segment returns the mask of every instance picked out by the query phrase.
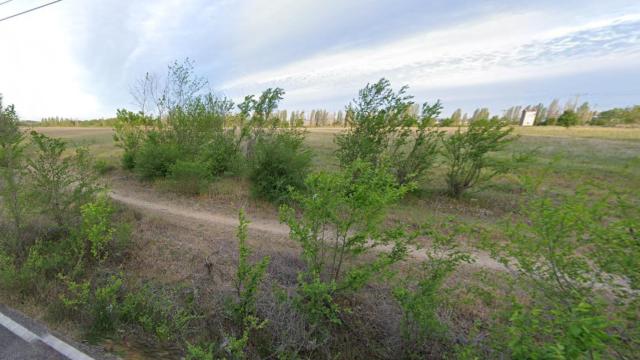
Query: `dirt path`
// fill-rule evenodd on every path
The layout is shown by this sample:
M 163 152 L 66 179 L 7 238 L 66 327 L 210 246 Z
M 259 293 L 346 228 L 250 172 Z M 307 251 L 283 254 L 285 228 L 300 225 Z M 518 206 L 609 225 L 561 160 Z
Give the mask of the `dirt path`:
M 195 220 L 211 225 L 219 225 L 233 227 L 237 227 L 239 224 L 238 218 L 225 215 L 189 209 L 178 205 L 166 203 L 161 201 L 155 201 L 153 202 L 132 196 L 132 194 L 124 194 L 117 191 L 110 191 L 111 198 L 127 206 L 147 211 L 164 216 L 175 216 Z M 249 227 L 251 229 L 279 235 L 289 235 L 289 228 L 277 222 L 269 222 L 251 219 Z
M 158 200 L 150 201 L 136 196 L 132 193 L 126 193 L 116 190 L 112 190 L 109 194 L 112 199 L 125 205 L 145 212 L 154 214 L 164 218 L 171 217 L 174 221 L 178 218 L 190 220 L 206 224 L 212 226 L 237 227 L 239 223 L 237 218 L 222 214 L 215 213 L 190 209 L 186 207 L 164 201 Z M 256 220 L 252 219 L 248 229 L 250 229 L 274 235 L 279 237 L 288 236 L 289 232 L 288 227 L 275 221 L 261 220 Z M 476 251 L 471 252 L 475 259 L 474 266 L 494 270 L 505 271 L 505 267 L 490 257 L 487 253 Z M 411 250 L 410 255 L 417 260 L 426 260 L 426 255 L 418 250 Z

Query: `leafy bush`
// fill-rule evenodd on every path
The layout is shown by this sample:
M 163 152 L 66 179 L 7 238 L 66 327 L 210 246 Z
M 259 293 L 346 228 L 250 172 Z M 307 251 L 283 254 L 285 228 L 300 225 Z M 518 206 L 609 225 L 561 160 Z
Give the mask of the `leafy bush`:
M 389 81 L 384 78 L 374 84 L 369 84 L 359 92 L 359 97 L 348 107 L 347 112 L 351 119 L 347 132 L 336 136 L 336 142 L 338 146 L 337 155 L 342 166 L 346 166 L 356 160 L 364 160 L 378 167 L 388 161 L 390 170 L 394 172 L 399 183 L 404 184 L 420 179 L 433 164 L 437 153 L 438 139 L 443 133 L 431 129 L 442 107 L 438 101 L 432 105 L 423 103 L 421 115 L 412 113 L 413 104 L 412 96 L 406 95 L 407 86 L 402 87 L 398 92 L 394 92 Z
M 194 345 L 187 342 L 187 349 L 186 360 L 214 360 L 214 344 L 212 343 L 207 346 L 198 345 Z
M 597 114 L 597 116 L 592 119 L 590 123 L 591 125 L 612 126 L 620 124 L 635 124 L 640 123 L 640 105 L 635 105 L 635 106 L 624 108 L 616 108 L 601 112 Z
M 14 262 L 14 258 L 0 249 L 0 289 L 9 290 L 13 288 L 18 280 L 18 274 Z
M 254 147 L 259 140 L 264 136 L 269 134 L 278 127 L 278 118 L 272 116 L 277 109 L 280 101 L 285 93 L 283 89 L 279 88 L 268 88 L 256 99 L 254 95 L 246 96 L 243 102 L 238 105 L 240 111 L 239 116 L 241 130 L 240 133 L 240 141 L 246 141 L 246 154 L 249 158 L 253 155 Z
M 563 126 L 569 128 L 567 127 L 578 125 L 579 121 L 579 118 L 575 111 L 570 110 L 566 110 L 558 117 L 557 121 L 557 125 Z
M 77 282 L 66 276 L 59 274 L 58 277 L 65 285 L 67 290 L 60 294 L 59 293 L 59 298 L 62 303 L 64 310 L 71 314 L 75 313 L 79 313 L 87 307 L 90 300 L 91 285 L 89 280 Z
M 356 161 L 338 174 L 321 173 L 310 175 L 306 181 L 307 192 L 295 194 L 294 198 L 299 204 L 301 215 L 297 216 L 295 210 L 287 206 L 281 207 L 281 219 L 290 227 L 290 237 L 302 246 L 302 258 L 307 268 L 298 276 L 297 304 L 309 317 L 312 322 L 318 325 L 327 322 L 340 323 L 340 307 L 334 298 L 358 290 L 375 278 L 383 277 L 390 266 L 406 257 L 407 244 L 413 237 L 400 228 L 383 228 L 383 221 L 387 208 L 401 198 L 411 188 L 403 185 L 398 186 L 393 176 L 385 168 L 374 168 L 370 163 Z M 389 251 L 381 250 L 382 245 L 392 247 Z M 376 254 L 374 249 L 380 249 Z
M 119 309 L 118 302 L 119 294 L 123 285 L 123 281 L 121 277 L 112 275 L 103 286 L 96 288 L 90 303 L 90 311 L 92 319 L 91 330 L 91 335 L 96 336 L 112 332 L 116 329 L 119 316 Z
M 296 189 L 302 189 L 304 185 L 304 180 L 309 172 L 312 156 L 310 151 L 304 144 L 304 134 L 300 132 L 288 131 L 276 133 L 270 136 L 261 138 L 256 145 L 254 153 L 251 159 L 250 179 L 252 183 L 252 191 L 255 196 L 276 202 L 282 202 L 288 199 L 291 188 Z
M 124 169 L 133 169 L 135 166 L 135 160 L 139 149 L 145 137 L 145 127 L 152 122 L 151 118 L 142 113 L 135 113 L 120 108 L 117 112 L 117 117 L 114 126 L 114 140 L 118 146 L 124 150 L 122 161 Z
M 81 209 L 82 223 L 82 235 L 86 240 L 88 244 L 88 248 L 92 258 L 100 262 L 104 261 L 108 255 L 108 244 L 112 241 L 115 230 L 111 224 L 111 220 L 113 213 L 113 209 L 106 197 L 99 197 L 96 201 L 83 205 Z
M 199 161 L 190 161 L 178 160 L 177 162 L 170 166 L 168 171 L 167 180 L 170 184 L 172 189 L 177 192 L 192 195 L 196 195 L 206 191 L 208 185 L 212 179 L 211 173 L 207 166 L 207 164 Z
M 547 118 L 543 125 L 548 126 L 553 126 L 557 125 L 558 121 L 558 118 L 554 117 L 549 117 L 551 118 Z
M 244 159 L 238 147 L 237 141 L 232 133 L 225 132 L 217 134 L 210 142 L 202 146 L 199 156 L 200 161 L 205 162 L 210 174 L 214 177 L 230 174 L 239 174 L 242 170 Z
M 432 245 L 426 249 L 426 260 L 416 269 L 412 269 L 407 277 L 394 287 L 393 294 L 403 311 L 402 328 L 404 337 L 408 343 L 404 350 L 408 353 L 412 351 L 410 344 L 422 344 L 425 339 L 433 339 L 444 334 L 447 326 L 441 322 L 437 315 L 437 311 L 447 299 L 447 293 L 442 289 L 444 281 L 455 271 L 459 264 L 472 262 L 471 256 L 459 250 L 457 244 L 457 237 L 465 232 L 463 227 L 456 226 L 451 228 L 450 234 L 445 234 L 430 227 L 423 230 L 423 234 L 429 236 L 432 240 Z
M 150 179 L 163 178 L 167 176 L 171 167 L 181 158 L 181 152 L 177 144 L 165 138 L 163 134 L 156 132 L 147 134 L 149 135 L 138 151 L 135 161 L 136 165 L 136 169 L 141 176 L 145 179 Z
M 586 302 L 580 302 L 567 308 L 556 303 L 550 308 L 537 308 L 529 309 L 517 303 L 509 320 L 509 347 L 513 358 L 556 359 L 597 358 L 607 354 L 606 349 L 613 339 L 606 330 L 613 325 L 602 313 L 602 309 L 598 309 Z
M 444 118 L 446 119 L 442 119 L 438 124 L 438 126 L 443 127 L 448 127 L 455 126 L 454 119 L 450 118 Z
M 2 101 L 2 97 L 0 94 L 0 196 L 3 200 L 0 209 L 0 215 L 5 211 L 13 226 L 0 242 L 0 247 L 4 245 L 11 251 L 15 253 L 19 250 L 22 229 L 25 224 L 25 217 L 29 207 L 26 202 L 28 185 L 26 177 L 25 164 L 26 160 L 24 154 L 25 149 L 24 136 L 19 128 L 19 119 L 13 105 L 4 108 Z
M 498 162 L 489 160 L 488 154 L 502 149 L 513 140 L 509 136 L 514 129 L 499 121 L 479 120 L 471 123 L 465 132 L 460 126 L 452 136 L 442 138 L 442 153 L 445 157 L 447 170 L 446 177 L 449 194 L 454 197 L 460 197 L 465 191 L 479 183 L 487 181 L 498 174 L 509 170 Z
M 170 109 L 168 117 L 168 122 L 170 126 L 167 130 L 171 133 L 181 151 L 189 156 L 195 156 L 200 152 L 201 147 L 224 133 L 224 124 L 225 120 L 233 106 L 233 102 L 225 98 L 218 98 L 211 94 L 203 96 L 197 96 L 193 98 L 185 100 L 183 105 Z
M 198 318 L 198 316 L 190 303 L 182 306 L 179 299 L 152 287 L 146 285 L 140 288 L 130 290 L 124 297 L 122 301 L 119 305 L 119 320 L 125 323 L 139 326 L 144 331 L 157 337 L 160 341 L 177 340 L 182 340 L 192 321 Z
M 238 248 L 239 252 L 239 257 L 236 274 L 235 283 L 236 294 L 238 298 L 238 301 L 234 308 L 234 313 L 243 321 L 250 316 L 255 316 L 255 312 L 256 296 L 260 285 L 264 277 L 266 269 L 270 261 L 270 257 L 265 257 L 256 264 L 249 264 L 249 258 L 251 255 L 251 249 L 246 245 L 247 234 L 247 230 L 249 223 L 246 219 L 244 212 L 241 210 L 239 214 L 239 225 L 237 233 L 239 244 Z
M 114 170 L 115 170 L 115 166 L 108 162 L 108 161 L 104 159 L 100 159 L 95 161 L 93 168 L 97 174 L 102 175 L 104 175 Z
M 243 209 L 239 213 L 239 225 L 237 235 L 239 242 L 239 258 L 234 282 L 237 299 L 233 305 L 232 310 L 236 321 L 241 324 L 241 329 L 240 336 L 227 335 L 225 341 L 224 349 L 228 356 L 235 359 L 245 358 L 245 350 L 248 344 L 252 332 L 263 328 L 266 324 L 266 320 L 260 321 L 256 313 L 256 307 L 257 295 L 265 274 L 266 269 L 270 261 L 269 257 L 265 257 L 255 264 L 248 262 L 252 252 L 246 244 L 248 223 L 245 217 Z
M 33 186 L 33 195 L 41 207 L 42 212 L 51 216 L 59 226 L 68 225 L 73 218 L 78 213 L 81 206 L 91 201 L 100 188 L 97 184 L 95 175 L 92 171 L 91 162 L 87 149 L 77 148 L 74 157 L 63 157 L 68 145 L 63 140 L 48 137 L 32 130 L 31 135 L 32 141 L 35 145 L 35 154 L 28 159 L 28 170 Z
M 615 334 L 630 325 L 622 310 L 632 290 L 638 288 L 640 248 L 635 230 L 640 223 L 638 212 L 630 212 L 622 198 L 615 201 L 609 195 L 595 196 L 588 187 L 581 187 L 573 194 L 536 194 L 537 184 L 528 182 L 530 194 L 521 211 L 527 220 L 514 220 L 506 224 L 507 243 L 494 244 L 489 238 L 486 242 L 504 264 L 519 274 L 522 281 L 527 281 L 528 301 L 515 300 L 510 315 L 508 348 L 515 357 L 530 356 L 561 358 L 600 357 L 614 351 L 620 354 L 637 352 L 637 344 L 619 341 Z M 626 286 L 619 284 L 619 278 L 626 279 Z M 607 289 L 608 295 L 603 294 L 600 289 Z

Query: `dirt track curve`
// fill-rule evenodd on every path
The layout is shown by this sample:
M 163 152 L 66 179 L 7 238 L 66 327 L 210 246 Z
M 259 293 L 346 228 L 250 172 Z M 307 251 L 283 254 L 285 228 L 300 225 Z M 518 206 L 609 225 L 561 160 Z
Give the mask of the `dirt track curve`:
M 151 213 L 164 218 L 170 216 L 174 219 L 177 217 L 191 220 L 213 226 L 237 227 L 239 223 L 237 218 L 211 212 L 200 211 L 187 208 L 179 205 L 158 201 L 151 201 L 140 198 L 131 193 L 125 194 L 113 189 L 108 195 L 114 200 L 129 207 L 145 212 Z M 288 227 L 275 221 L 257 220 L 252 219 L 249 228 L 258 231 L 280 236 L 288 236 L 289 231 Z M 475 257 L 475 262 L 471 265 L 483 268 L 502 271 L 507 270 L 504 266 L 493 259 L 488 254 L 481 252 L 475 251 L 471 254 Z M 426 260 L 426 255 L 420 251 L 415 249 L 410 252 L 411 256 L 417 260 Z

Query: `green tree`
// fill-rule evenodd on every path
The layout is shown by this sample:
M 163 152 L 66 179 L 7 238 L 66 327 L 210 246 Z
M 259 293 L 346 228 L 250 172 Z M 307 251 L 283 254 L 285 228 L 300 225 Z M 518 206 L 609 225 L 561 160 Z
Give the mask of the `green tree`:
M 240 121 L 241 133 L 238 143 L 245 142 L 245 153 L 248 157 L 252 156 L 254 148 L 259 139 L 272 133 L 277 130 L 278 124 L 278 118 L 273 116 L 278 107 L 280 101 L 282 100 L 285 93 L 283 89 L 279 88 L 268 88 L 256 99 L 255 95 L 250 95 L 245 97 L 243 102 L 238 105 Z
M 565 110 L 562 114 L 557 120 L 557 124 L 569 128 L 567 127 L 578 125 L 579 121 L 578 115 L 572 110 Z
M 434 162 L 437 151 L 437 142 L 442 133 L 431 129 L 442 108 L 440 102 L 422 104 L 422 112 L 418 118 L 412 115 L 412 96 L 406 94 L 408 87 L 402 87 L 397 93 L 392 89 L 389 80 L 382 79 L 374 84 L 369 84 L 359 92 L 359 97 L 346 109 L 351 119 L 346 132 L 335 137 L 338 146 L 337 155 L 341 165 L 345 167 L 357 160 L 369 162 L 374 166 L 388 166 L 395 173 L 398 182 L 405 184 L 418 179 L 425 174 Z
M 444 156 L 447 169 L 446 176 L 449 194 L 454 197 L 458 198 L 467 190 L 479 183 L 487 181 L 495 176 L 508 170 L 505 164 L 490 159 L 488 154 L 501 150 L 513 140 L 509 136 L 514 129 L 499 121 L 480 120 L 471 123 L 465 132 L 460 126 L 455 133 L 448 137 L 443 137 L 442 155 Z

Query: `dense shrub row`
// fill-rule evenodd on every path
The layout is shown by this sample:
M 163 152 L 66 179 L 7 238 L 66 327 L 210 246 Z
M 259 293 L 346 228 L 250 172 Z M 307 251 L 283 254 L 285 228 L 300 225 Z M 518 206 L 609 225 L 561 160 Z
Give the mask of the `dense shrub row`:
M 281 89 L 268 89 L 259 97 L 249 96 L 238 106 L 240 114 L 232 116 L 233 102 L 225 98 L 219 98 L 211 94 L 200 94 L 204 81 L 193 73 L 192 64 L 187 61 L 183 64 L 174 63 L 170 66 L 166 85 L 168 89 L 159 101 L 163 110 L 153 115 L 122 110 L 118 111 L 115 140 L 124 151 L 122 161 L 125 168 L 134 170 L 146 180 L 165 179 L 170 188 L 180 192 L 195 194 L 206 192 L 209 183 L 222 176 L 248 176 L 252 181 L 252 189 L 255 196 L 274 201 L 285 201 L 290 187 L 298 188 L 309 170 L 311 152 L 303 146 L 304 132 L 294 129 L 278 128 L 279 119 L 273 116 L 284 93 Z

